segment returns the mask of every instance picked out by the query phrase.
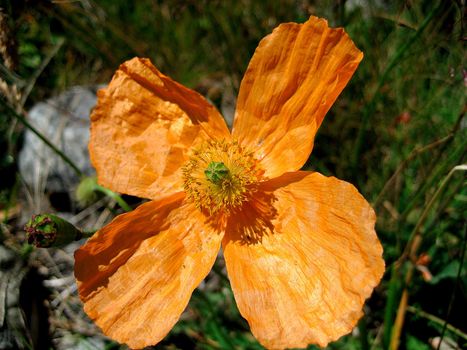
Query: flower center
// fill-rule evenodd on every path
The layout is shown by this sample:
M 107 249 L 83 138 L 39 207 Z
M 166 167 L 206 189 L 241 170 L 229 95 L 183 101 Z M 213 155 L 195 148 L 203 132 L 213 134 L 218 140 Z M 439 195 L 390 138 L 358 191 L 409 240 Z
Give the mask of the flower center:
M 221 184 L 221 183 L 229 177 L 229 171 L 225 164 L 221 162 L 217 162 L 211 161 L 208 166 L 204 172 L 207 179 L 211 182 L 217 185 Z
M 221 213 L 228 213 L 250 199 L 252 195 L 257 189 L 257 185 L 263 178 L 264 171 L 259 166 L 252 153 L 247 151 L 235 141 L 229 142 L 222 140 L 220 141 L 210 141 L 195 149 L 192 156 L 183 168 L 184 188 L 188 196 L 200 210 L 207 210 L 210 214 Z

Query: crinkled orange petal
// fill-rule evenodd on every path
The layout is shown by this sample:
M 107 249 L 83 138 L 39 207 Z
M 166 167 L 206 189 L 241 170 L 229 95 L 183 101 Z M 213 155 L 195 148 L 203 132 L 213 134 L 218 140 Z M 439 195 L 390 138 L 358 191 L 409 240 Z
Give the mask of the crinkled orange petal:
M 86 244 L 75 252 L 75 275 L 78 284 L 79 294 L 84 304 L 84 309 L 106 335 L 133 348 L 141 348 L 158 343 L 170 330 L 177 321 L 185 308 L 193 291 L 209 272 L 219 251 L 222 235 L 207 224 L 204 215 L 191 204 L 185 203 L 183 192 L 161 200 L 151 201 L 140 206 L 132 212 L 119 216 L 89 239 Z
M 300 169 L 306 161 L 313 147 L 314 137 L 325 115 L 352 76 L 363 56 L 342 28 L 336 29 L 329 28 L 326 20 L 312 17 L 304 24 L 289 23 L 282 24 L 260 42 L 251 60 L 241 83 L 232 135 L 245 146 L 250 146 L 262 163 L 268 177 L 273 178 L 286 172 Z
M 182 176 L 180 168 L 188 159 L 188 152 L 191 147 L 211 138 L 229 138 L 229 131 L 219 112 L 198 93 L 175 82 L 158 71 L 148 59 L 135 58 L 122 64 L 118 69 L 108 87 L 99 91 L 97 105 L 91 116 L 91 135 L 89 147 L 92 162 L 97 171 L 99 183 L 115 191 L 145 198 L 158 198 L 161 194 L 174 193 L 182 189 Z
M 270 194 L 275 213 L 268 223 L 267 216 L 260 220 L 256 219 L 256 223 L 263 222 L 264 233 L 259 238 L 251 240 L 251 235 L 236 222 L 228 226 L 223 242 L 224 253 L 229 277 L 239 310 L 249 323 L 253 334 L 267 349 L 302 348 L 313 342 L 323 347 L 330 342 L 350 332 L 362 315 L 362 306 L 382 277 L 384 270 L 381 245 L 374 230 L 375 214 L 367 202 L 352 185 L 332 177 L 326 177 L 318 173 L 294 172 L 264 183 L 262 190 Z M 244 227 L 248 228 L 250 223 L 244 221 Z

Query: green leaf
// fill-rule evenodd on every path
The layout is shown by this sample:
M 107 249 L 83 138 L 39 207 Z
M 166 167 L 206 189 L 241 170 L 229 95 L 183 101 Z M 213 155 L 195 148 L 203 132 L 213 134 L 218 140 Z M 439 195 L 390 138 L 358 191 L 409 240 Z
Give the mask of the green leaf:
M 456 278 L 459 268 L 459 261 L 455 260 L 457 261 L 453 261 L 446 266 L 438 274 L 434 275 L 430 282 L 431 284 L 435 284 L 439 283 L 442 279 L 449 278 Z

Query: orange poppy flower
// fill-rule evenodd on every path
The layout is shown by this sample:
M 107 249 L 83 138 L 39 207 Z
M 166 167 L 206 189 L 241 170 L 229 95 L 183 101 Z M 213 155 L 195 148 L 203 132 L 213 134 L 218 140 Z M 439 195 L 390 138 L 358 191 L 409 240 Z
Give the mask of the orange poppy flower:
M 146 59 L 135 58 L 121 65 L 107 88 L 99 92 L 98 103 L 92 114 L 90 154 L 97 171 L 99 183 L 115 191 L 151 199 L 133 211 L 119 216 L 89 239 L 76 253 L 75 274 L 84 309 L 106 335 L 133 348 L 140 348 L 155 344 L 164 338 L 180 317 L 193 291 L 209 272 L 222 245 L 228 274 L 239 310 L 248 322 L 255 337 L 267 348 L 278 349 L 305 346 L 311 342 L 323 346 L 351 331 L 362 314 L 362 307 L 383 274 L 382 248 L 374 231 L 375 214 L 367 202 L 351 184 L 315 172 L 299 171 L 311 152 L 315 135 L 325 115 L 353 74 L 363 56 L 343 29 L 330 29 L 325 20 L 312 17 L 304 24 L 283 23 L 260 42 L 241 83 L 232 134 L 218 111 L 200 95 L 163 75 Z

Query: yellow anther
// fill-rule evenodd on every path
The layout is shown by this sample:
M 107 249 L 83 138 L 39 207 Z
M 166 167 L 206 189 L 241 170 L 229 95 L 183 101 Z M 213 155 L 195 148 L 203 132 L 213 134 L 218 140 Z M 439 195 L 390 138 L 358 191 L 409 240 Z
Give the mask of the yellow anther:
M 247 151 L 235 141 L 229 142 L 223 141 L 211 141 L 194 150 L 192 156 L 183 168 L 184 182 L 184 188 L 188 196 L 200 210 L 206 210 L 211 214 L 222 212 L 227 213 L 240 206 L 251 197 L 252 193 L 256 191 L 258 182 L 263 178 L 263 171 L 259 168 L 257 160 L 253 157 L 252 153 Z

